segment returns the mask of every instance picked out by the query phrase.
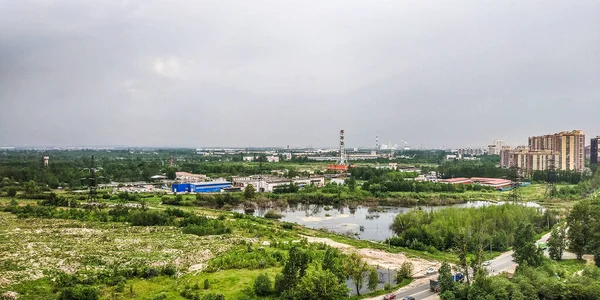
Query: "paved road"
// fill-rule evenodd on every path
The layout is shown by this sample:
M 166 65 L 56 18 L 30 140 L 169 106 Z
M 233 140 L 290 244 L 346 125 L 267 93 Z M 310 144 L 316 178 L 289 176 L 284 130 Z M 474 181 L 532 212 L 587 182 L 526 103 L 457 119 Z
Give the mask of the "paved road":
M 486 267 L 490 275 L 496 275 L 506 271 L 510 272 L 515 270 L 517 266 L 512 257 L 513 251 L 508 251 L 501 254 L 501 255 L 490 261 L 490 265 Z M 402 288 L 394 292 L 397 296 L 396 299 L 401 299 L 406 296 L 413 296 L 416 300 L 425 299 L 435 294 L 429 290 L 429 283 L 410 288 Z M 550 236 L 550 232 L 541 237 L 537 242 L 545 242 Z M 563 256 L 566 259 L 573 255 L 572 253 L 565 252 Z M 383 296 L 366 299 L 369 300 L 383 299 Z M 431 279 L 437 279 L 437 273 L 428 277 Z M 544 253 L 547 257 L 548 254 L 547 249 Z

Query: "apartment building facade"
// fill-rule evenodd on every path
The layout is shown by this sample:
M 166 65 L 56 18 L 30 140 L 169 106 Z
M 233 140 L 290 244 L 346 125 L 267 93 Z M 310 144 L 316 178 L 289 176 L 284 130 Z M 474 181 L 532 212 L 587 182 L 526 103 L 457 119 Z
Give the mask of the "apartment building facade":
M 585 167 L 585 136 L 582 130 L 575 130 L 546 135 L 529 137 L 527 149 L 508 150 L 508 154 L 502 151 L 501 158 L 501 166 L 506 167 L 511 167 L 515 166 L 522 169 L 526 172 L 541 170 L 547 170 L 552 164 L 558 170 L 564 170 L 583 171 Z
M 599 154 L 600 135 L 599 137 L 592 138 L 590 142 L 590 165 L 598 165 L 600 159 Z

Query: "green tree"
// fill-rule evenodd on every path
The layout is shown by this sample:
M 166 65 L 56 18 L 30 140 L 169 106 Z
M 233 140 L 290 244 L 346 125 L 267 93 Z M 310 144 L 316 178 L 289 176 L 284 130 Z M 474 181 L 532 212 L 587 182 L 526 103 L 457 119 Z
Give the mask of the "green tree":
M 360 295 L 360 290 L 363 286 L 364 280 L 364 273 L 369 272 L 369 267 L 367 263 L 363 261 L 359 254 L 354 252 L 348 256 L 345 261 L 345 269 L 346 273 L 355 284 L 356 288 L 357 295 Z
M 525 263 L 530 266 L 536 267 L 541 265 L 543 261 L 543 257 L 542 250 L 537 247 L 535 243 L 535 233 L 531 224 L 529 223 L 520 223 L 515 233 L 515 240 L 513 248 L 514 251 L 513 256 L 516 262 L 520 265 Z
M 469 249 L 468 242 L 467 238 L 465 234 L 460 234 L 456 236 L 456 252 L 458 257 L 460 270 L 465 276 L 468 285 L 470 282 L 470 278 L 469 274 L 470 272 L 468 260 Z
M 336 276 L 340 282 L 345 282 L 346 276 L 344 268 L 344 258 L 341 253 L 338 249 L 332 247 L 328 247 L 325 252 L 322 264 L 322 270 L 328 270 L 336 275 Z
M 574 205 L 567 219 L 567 223 L 569 230 L 569 235 L 570 249 L 576 254 L 578 259 L 582 259 L 583 254 L 585 254 L 586 249 L 591 232 L 591 222 L 589 218 L 591 207 L 587 201 L 581 202 Z
M 346 181 L 346 183 L 350 191 L 353 192 L 355 191 L 357 183 L 355 178 L 353 177 L 349 177 Z
M 210 287 L 210 283 L 208 279 L 205 279 L 203 283 L 203 286 L 205 290 L 208 290 Z
M 404 261 L 401 267 L 397 273 L 396 278 L 396 282 L 399 283 L 401 282 L 405 279 L 412 278 L 412 276 L 414 271 L 414 267 L 412 263 L 408 261 Z
M 550 258 L 556 260 L 561 260 L 563 255 L 564 250 L 566 247 L 565 236 L 566 238 L 565 226 L 555 226 L 552 230 L 548 243 L 549 253 Z
M 255 189 L 253 185 L 249 184 L 244 189 L 244 198 L 247 199 L 253 199 L 255 196 Z
M 311 270 L 302 278 L 297 287 L 297 291 L 295 299 L 305 300 L 322 299 L 330 299 L 335 300 L 348 298 L 348 288 L 345 283 L 339 281 L 335 274 L 327 270 Z
M 446 291 L 440 294 L 440 300 L 455 300 L 456 298 L 453 292 L 451 291 Z
M 259 296 L 267 296 L 271 294 L 273 290 L 272 285 L 272 283 L 270 277 L 265 273 L 259 275 L 256 279 L 254 283 L 254 292 Z
M 371 268 L 369 272 L 368 285 L 367 285 L 369 290 L 374 291 L 377 289 L 378 284 L 379 280 L 379 276 L 377 271 L 375 268 Z
M 480 270 L 485 271 L 483 267 L 482 266 L 484 259 L 484 254 L 483 245 L 479 244 L 477 248 L 477 251 L 474 258 L 471 262 L 470 265 L 473 270 L 474 277 L 475 276 L 476 276 Z
M 304 250 L 294 245 L 289 251 L 288 258 L 283 268 L 281 276 L 277 276 L 275 282 L 275 290 L 278 295 L 280 295 L 287 290 L 291 295 L 291 297 L 295 297 L 295 293 L 294 289 L 300 280 L 305 274 L 311 260 L 309 254 Z
M 39 187 L 35 181 L 33 180 L 29 180 L 31 181 L 26 182 L 24 186 L 24 187 L 26 194 L 30 195 L 35 194 L 39 192 Z
M 176 170 L 173 168 L 171 167 L 167 169 L 166 173 L 166 177 L 171 180 L 175 180 L 176 178 Z
M 441 266 L 438 271 L 439 273 L 438 280 L 440 288 L 440 293 L 443 293 L 447 291 L 453 292 L 455 288 L 455 284 L 452 273 L 450 264 L 446 263 L 448 262 L 443 262 Z

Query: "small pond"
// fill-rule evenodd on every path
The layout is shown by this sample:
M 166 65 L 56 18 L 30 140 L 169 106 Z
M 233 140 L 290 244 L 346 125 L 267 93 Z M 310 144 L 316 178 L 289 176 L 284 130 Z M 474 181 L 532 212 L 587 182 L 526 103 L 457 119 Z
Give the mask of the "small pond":
M 415 209 L 422 209 L 430 211 L 442 209 L 448 207 L 457 207 L 461 208 L 480 207 L 490 205 L 500 205 L 505 203 L 503 202 L 473 201 L 465 203 L 448 206 L 397 207 L 385 206 L 380 206 L 375 209 L 365 206 L 359 206 L 352 208 L 345 206 L 336 208 L 329 206 L 298 204 L 300 205 L 290 206 L 284 209 L 275 209 L 285 216 L 279 220 L 298 224 L 315 229 L 325 229 L 339 233 L 352 235 L 356 235 L 358 238 L 375 241 L 382 241 L 393 235 L 392 231 L 389 228 L 397 214 L 403 214 Z M 268 209 L 259 209 L 254 212 L 255 216 L 263 216 Z M 542 209 L 538 203 L 528 202 L 523 204 L 530 207 L 536 207 Z M 237 212 L 243 212 L 243 209 L 238 209 Z

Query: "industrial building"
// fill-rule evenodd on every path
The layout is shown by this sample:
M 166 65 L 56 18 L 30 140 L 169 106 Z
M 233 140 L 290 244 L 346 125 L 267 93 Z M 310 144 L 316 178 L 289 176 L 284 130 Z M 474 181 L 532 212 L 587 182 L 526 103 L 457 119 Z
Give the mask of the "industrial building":
M 202 182 L 207 180 L 207 176 L 203 174 L 196 174 L 185 172 L 176 172 L 176 180 L 180 182 Z
M 184 192 L 193 193 L 205 193 L 220 192 L 224 189 L 232 188 L 231 182 L 202 182 L 200 183 L 185 183 L 173 184 L 171 188 L 172 192 L 176 192 L 180 193 Z
M 242 176 L 232 177 L 233 185 L 237 187 L 245 188 L 246 186 L 251 185 L 259 192 L 273 192 L 277 186 L 287 185 L 291 183 L 298 185 L 299 187 L 303 187 L 306 185 L 313 185 L 319 187 L 324 186 L 325 181 L 325 177 L 321 176 L 313 176 L 306 178 L 295 178 L 291 179 L 273 176 L 265 175 L 252 175 L 250 176 Z
M 482 186 L 486 186 L 491 187 L 498 190 L 504 190 L 512 186 L 512 182 L 511 180 L 496 178 L 473 177 L 471 178 L 461 178 L 443 179 L 438 181 L 442 183 L 455 184 L 478 184 Z

